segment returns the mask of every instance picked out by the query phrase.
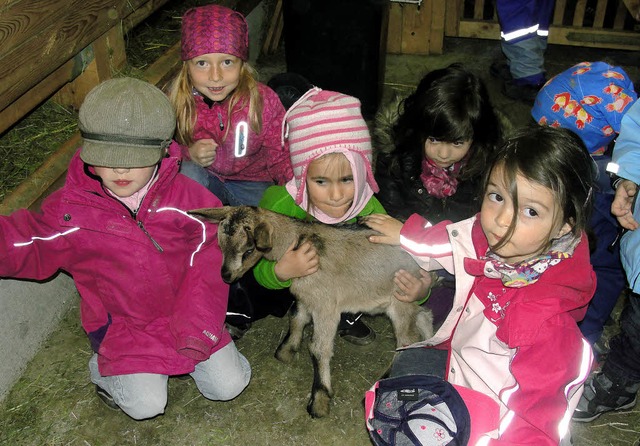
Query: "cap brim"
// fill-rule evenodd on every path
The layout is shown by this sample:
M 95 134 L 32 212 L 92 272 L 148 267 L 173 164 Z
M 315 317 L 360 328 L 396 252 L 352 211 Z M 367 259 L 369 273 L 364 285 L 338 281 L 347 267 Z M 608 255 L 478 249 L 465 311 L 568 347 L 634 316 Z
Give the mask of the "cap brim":
M 95 166 L 119 168 L 136 168 L 154 166 L 160 161 L 166 150 L 158 146 L 150 146 L 130 145 L 112 144 L 102 141 L 95 141 L 84 139 L 82 148 L 80 153 L 80 157 L 85 163 Z

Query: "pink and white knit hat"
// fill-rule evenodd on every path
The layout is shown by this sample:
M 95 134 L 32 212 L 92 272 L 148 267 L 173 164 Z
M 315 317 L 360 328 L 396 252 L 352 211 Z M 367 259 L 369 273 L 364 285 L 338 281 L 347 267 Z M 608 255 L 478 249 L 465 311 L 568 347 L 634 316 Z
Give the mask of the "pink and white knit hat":
M 361 104 L 357 98 L 333 91 L 327 91 L 314 87 L 289 108 L 283 122 L 282 144 L 288 141 L 294 177 L 286 186 L 296 203 L 305 209 L 309 209 L 306 187 L 306 178 L 308 166 L 313 160 L 330 153 L 343 153 L 351 163 L 356 191 L 352 207 L 340 221 L 345 221 L 356 216 L 378 189 L 371 167 L 372 159 L 372 149 L 370 133 L 361 113 Z M 326 223 L 336 223 L 328 217 L 314 214 L 316 218 Z
M 215 53 L 222 53 L 237 56 L 245 62 L 248 58 L 249 48 L 247 23 L 243 15 L 224 6 L 214 4 L 189 9 L 183 14 L 182 24 L 181 59 L 185 61 L 204 54 Z

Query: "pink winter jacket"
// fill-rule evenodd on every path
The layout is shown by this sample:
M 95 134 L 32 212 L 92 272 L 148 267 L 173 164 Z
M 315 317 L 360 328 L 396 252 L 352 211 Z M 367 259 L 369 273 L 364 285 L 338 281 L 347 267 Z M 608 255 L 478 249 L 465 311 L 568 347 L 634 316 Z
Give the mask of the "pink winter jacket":
M 263 100 L 262 129 L 260 134 L 254 133 L 249 126 L 248 107 L 242 103 L 238 104 L 231 116 L 231 122 L 227 122 L 227 101 L 214 103 L 210 108 L 199 94 L 194 96 L 197 113 L 197 121 L 193 136 L 194 141 L 202 139 L 212 139 L 219 144 L 214 161 L 207 169 L 222 181 L 229 180 L 272 182 L 281 185 L 293 177 L 288 147 L 283 147 L 281 143 L 282 122 L 286 111 L 276 93 L 264 84 L 256 83 Z M 240 157 L 235 155 L 236 131 L 240 122 L 246 122 L 248 130 L 246 141 L 246 154 Z M 181 148 L 184 159 L 190 159 L 188 147 L 174 144 Z M 226 132 L 226 139 L 222 140 Z
M 432 338 L 413 347 L 440 345 L 449 351 L 446 379 L 451 383 L 472 390 L 462 394 L 470 411 L 472 423 L 472 445 L 558 445 L 562 440 L 567 441 L 569 421 L 581 395 L 592 361 L 591 348 L 581 335 L 576 323 L 582 319 L 595 289 L 595 277 L 589 259 L 588 242 L 584 234 L 571 256 L 546 269 L 535 283 L 519 288 L 504 287 L 500 279 L 490 277 L 492 264 L 479 258 L 486 254 L 488 246 L 480 225 L 478 216 L 453 224 L 447 221 L 431 227 L 421 216 L 412 215 L 401 230 L 401 243 L 426 270 L 445 268 L 456 275 L 456 291 L 452 310 L 441 327 Z M 476 400 L 484 399 L 483 395 L 489 396 L 496 406 L 478 405 Z M 491 410 L 496 414 L 491 422 Z
M 217 226 L 199 221 L 186 214 L 189 209 L 220 206 L 220 201 L 203 187 L 178 172 L 179 158 L 173 155 L 162 160 L 157 179 L 145 196 L 136 215 L 105 191 L 76 153 L 69 166 L 66 184 L 43 202 L 40 213 L 20 210 L 7 217 L 0 217 L 0 276 L 41 280 L 51 277 L 60 269 L 72 275 L 80 297 L 81 322 L 98 356 L 99 371 L 104 376 L 145 372 L 170 375 L 192 372 L 195 365 L 230 342 L 230 336 L 224 327 L 228 290 L 220 275 L 222 256 L 216 240 Z

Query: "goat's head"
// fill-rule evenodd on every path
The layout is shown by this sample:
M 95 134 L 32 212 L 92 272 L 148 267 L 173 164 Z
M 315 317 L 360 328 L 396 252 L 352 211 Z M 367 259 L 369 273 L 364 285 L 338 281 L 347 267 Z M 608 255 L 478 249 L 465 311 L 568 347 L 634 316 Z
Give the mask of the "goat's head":
M 258 262 L 265 253 L 271 250 L 272 242 L 273 227 L 261 217 L 263 212 L 258 208 L 247 206 L 224 206 L 226 207 L 191 210 L 189 214 L 218 224 L 218 242 L 223 255 L 223 263 L 221 271 L 222 279 L 228 283 L 236 281 Z

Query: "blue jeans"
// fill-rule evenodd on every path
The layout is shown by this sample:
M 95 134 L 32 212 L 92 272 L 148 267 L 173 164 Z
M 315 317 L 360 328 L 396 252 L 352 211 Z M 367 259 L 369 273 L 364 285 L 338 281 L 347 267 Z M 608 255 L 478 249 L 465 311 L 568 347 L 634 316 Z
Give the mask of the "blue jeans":
M 191 161 L 183 161 L 180 170 L 181 173 L 206 187 L 220 199 L 223 205 L 237 206 L 242 205 L 257 206 L 267 188 L 275 183 L 271 182 L 245 181 L 222 181 L 207 169 Z
M 98 355 L 94 354 L 89 362 L 90 377 L 92 382 L 106 391 L 113 397 L 115 403 L 128 415 L 132 418 L 138 420 L 148 419 L 164 413 L 167 402 L 167 390 L 168 376 L 154 373 L 142 373 L 108 376 L 102 376 L 98 369 Z M 239 395 L 248 385 L 251 375 L 251 370 L 248 360 L 237 350 L 236 345 L 232 342 L 214 353 L 205 361 L 196 364 L 194 371 L 190 373 L 195 382 L 198 389 L 206 399 L 223 401 L 232 399 Z
M 431 348 L 420 348 L 410 348 L 396 352 L 391 366 L 390 377 L 395 377 L 409 375 L 433 375 L 444 379 L 448 355 L 448 351 Z

